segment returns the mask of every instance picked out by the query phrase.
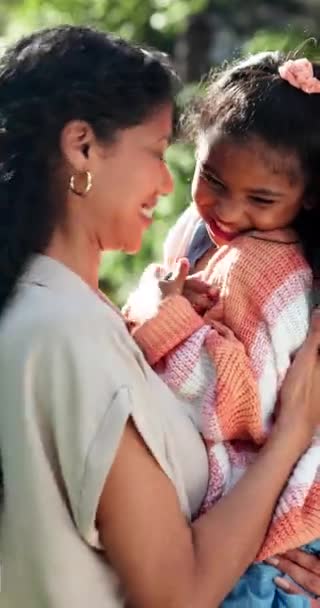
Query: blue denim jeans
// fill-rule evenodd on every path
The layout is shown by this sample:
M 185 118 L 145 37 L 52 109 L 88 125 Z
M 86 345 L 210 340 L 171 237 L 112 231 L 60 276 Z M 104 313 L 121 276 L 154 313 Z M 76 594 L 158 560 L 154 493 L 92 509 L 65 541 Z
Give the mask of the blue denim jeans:
M 222 608 L 310 608 L 310 600 L 307 596 L 291 595 L 276 587 L 273 581 L 274 577 L 282 575 L 277 568 L 264 563 L 254 563 L 245 573 L 240 579 L 234 588 L 221 605 Z M 320 539 L 303 547 L 306 551 L 320 556 Z

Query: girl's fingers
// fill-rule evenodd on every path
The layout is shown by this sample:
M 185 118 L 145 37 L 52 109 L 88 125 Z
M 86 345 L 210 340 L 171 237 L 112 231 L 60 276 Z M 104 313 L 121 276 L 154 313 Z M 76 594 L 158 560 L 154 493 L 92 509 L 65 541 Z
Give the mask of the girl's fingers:
M 159 286 L 163 296 L 168 296 L 182 294 L 184 285 L 190 268 L 189 261 L 185 258 L 181 258 L 177 263 L 176 267 L 170 275 L 166 275 L 163 279 L 159 281 Z

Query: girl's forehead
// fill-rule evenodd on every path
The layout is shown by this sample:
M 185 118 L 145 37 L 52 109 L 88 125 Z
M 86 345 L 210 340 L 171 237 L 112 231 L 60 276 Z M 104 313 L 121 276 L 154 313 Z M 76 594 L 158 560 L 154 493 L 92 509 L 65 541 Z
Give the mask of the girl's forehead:
M 301 163 L 297 153 L 293 150 L 289 150 L 281 146 L 277 147 L 271 145 L 260 136 L 253 134 L 244 134 L 243 137 L 235 137 L 214 128 L 208 132 L 201 134 L 198 140 L 198 146 L 197 155 L 200 162 L 212 165 L 217 169 L 221 168 L 225 170 L 234 172 L 238 169 L 248 172 L 255 170 L 259 170 L 263 173 L 286 177 L 292 185 L 304 179 L 304 174 Z

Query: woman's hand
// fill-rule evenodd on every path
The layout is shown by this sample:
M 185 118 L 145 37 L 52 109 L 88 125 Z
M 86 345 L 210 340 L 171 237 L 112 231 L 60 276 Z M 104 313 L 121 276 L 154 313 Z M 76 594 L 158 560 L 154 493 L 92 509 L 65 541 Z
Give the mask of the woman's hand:
M 320 343 L 320 310 L 316 309 L 312 315 L 310 329 L 303 348 L 299 350 L 288 372 L 283 384 L 281 391 L 281 403 L 279 415 L 274 428 L 275 432 L 279 429 L 286 437 L 290 433 L 294 433 L 295 437 L 300 439 L 302 448 L 307 448 L 311 440 L 316 428 L 320 423 L 320 357 L 319 353 Z
M 304 594 L 301 587 L 313 595 L 320 596 L 320 558 L 314 555 L 309 554 L 299 549 L 294 549 L 282 555 L 276 556 L 267 561 L 292 578 L 294 582 L 281 577 L 276 577 L 275 582 L 278 587 L 291 594 Z M 314 606 L 320 606 L 320 600 L 314 600 Z

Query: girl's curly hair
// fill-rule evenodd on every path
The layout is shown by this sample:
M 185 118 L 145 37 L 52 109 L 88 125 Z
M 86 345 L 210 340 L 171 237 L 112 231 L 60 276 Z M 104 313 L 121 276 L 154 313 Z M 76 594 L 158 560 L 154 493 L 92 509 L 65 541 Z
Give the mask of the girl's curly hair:
M 294 153 L 300 162 L 306 178 L 305 198 L 307 208 L 302 209 L 295 221 L 295 227 L 299 235 L 307 259 L 318 278 L 320 269 L 320 239 L 319 235 L 320 213 L 320 94 L 308 94 L 294 87 L 280 77 L 278 68 L 289 58 L 281 52 L 266 52 L 254 55 L 244 60 L 239 61 L 218 72 L 211 73 L 203 85 L 202 92 L 192 104 L 183 121 L 183 127 L 188 137 L 195 141 L 200 134 L 208 132 L 214 126 L 240 141 L 252 136 L 260 137 L 268 145 L 286 153 Z M 320 64 L 313 63 L 314 76 L 320 78 Z

